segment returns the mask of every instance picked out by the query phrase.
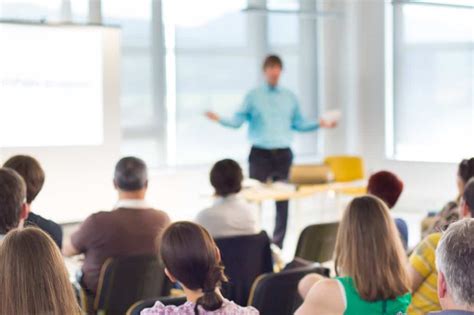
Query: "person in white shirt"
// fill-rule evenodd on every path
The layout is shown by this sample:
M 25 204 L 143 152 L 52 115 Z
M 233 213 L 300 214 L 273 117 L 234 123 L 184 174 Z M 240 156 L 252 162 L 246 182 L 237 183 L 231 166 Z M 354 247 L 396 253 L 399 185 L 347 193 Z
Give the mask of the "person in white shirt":
M 210 171 L 210 181 L 215 190 L 216 199 L 213 206 L 203 210 L 198 214 L 195 221 L 206 228 L 213 237 L 221 237 L 247 235 L 259 233 L 261 229 L 258 223 L 257 217 L 258 211 L 256 207 L 245 200 L 237 194 L 241 191 L 243 176 L 242 170 L 238 163 L 230 159 L 226 159 L 216 162 Z

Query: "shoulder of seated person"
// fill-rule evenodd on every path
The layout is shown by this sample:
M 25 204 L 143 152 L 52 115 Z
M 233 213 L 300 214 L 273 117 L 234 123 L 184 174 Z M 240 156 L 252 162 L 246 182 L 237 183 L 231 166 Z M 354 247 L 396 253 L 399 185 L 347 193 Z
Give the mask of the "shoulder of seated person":
M 54 225 L 58 225 L 59 227 L 59 224 L 53 221 L 33 212 L 30 212 L 28 217 L 27 220 L 32 218 L 40 221 Z
M 313 304 L 322 306 L 328 311 L 334 312 L 334 314 L 344 311 L 343 299 L 338 281 L 334 279 L 325 279 L 320 281 L 313 286 L 309 292 L 307 297 Z
M 433 241 L 438 242 L 442 235 L 442 233 L 438 232 L 430 234 L 426 237 L 429 241 Z
M 99 211 L 91 214 L 83 221 L 86 222 L 86 221 L 90 223 L 92 222 L 96 222 L 95 223 L 102 220 L 106 220 L 107 221 L 111 214 L 112 215 L 113 215 L 113 211 L 106 211 L 102 210 L 104 211 Z
M 171 220 L 169 215 L 166 211 L 155 209 L 155 212 L 156 210 L 158 214 L 161 218 L 162 219 L 169 221 Z
M 150 314 L 148 315 L 157 314 L 162 314 L 161 312 L 165 310 L 171 310 L 175 311 L 179 309 L 181 307 L 172 305 L 165 306 L 162 302 L 158 301 L 156 301 L 154 305 L 150 308 L 145 308 L 147 309 L 142 310 L 140 314 L 144 314 L 145 315 Z
M 88 218 L 96 218 L 110 215 L 114 212 L 112 211 L 102 210 L 91 214 Z
M 318 292 L 320 291 L 333 290 L 337 290 L 338 293 L 340 291 L 338 281 L 339 280 L 326 278 L 316 283 L 311 290 L 313 290 L 313 289 Z
M 211 214 L 217 210 L 211 207 L 210 208 L 206 208 L 199 211 L 196 216 L 199 218 L 205 217 L 209 215 L 213 215 Z
M 422 247 L 424 247 L 429 243 L 434 246 L 436 247 L 437 244 L 440 239 L 442 234 L 438 232 L 436 232 L 426 236 L 417 246 L 417 248 Z

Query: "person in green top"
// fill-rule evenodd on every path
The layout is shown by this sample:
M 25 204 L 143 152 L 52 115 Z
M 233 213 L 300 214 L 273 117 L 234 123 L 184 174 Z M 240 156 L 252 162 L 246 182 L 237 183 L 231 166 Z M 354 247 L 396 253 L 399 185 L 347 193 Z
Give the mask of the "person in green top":
M 335 252 L 335 267 L 338 277 L 331 279 L 327 279 L 319 275 L 313 274 L 307 276 L 300 281 L 298 288 L 299 292 L 304 299 L 302 306 L 296 311 L 294 315 L 314 315 L 318 314 L 331 315 L 358 315 L 362 314 L 379 315 L 405 315 L 411 300 L 409 277 L 405 268 L 406 257 L 401 240 L 396 227 L 385 203 L 376 197 L 367 195 L 353 199 L 348 206 L 344 214 L 338 230 Z

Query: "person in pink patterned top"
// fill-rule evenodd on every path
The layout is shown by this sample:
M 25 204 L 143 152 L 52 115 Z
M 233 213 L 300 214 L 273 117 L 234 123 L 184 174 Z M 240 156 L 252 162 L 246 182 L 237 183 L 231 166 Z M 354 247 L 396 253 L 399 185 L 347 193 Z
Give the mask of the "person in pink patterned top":
M 166 306 L 157 301 L 153 307 L 145 309 L 139 314 L 144 315 L 259 315 L 258 311 L 252 307 L 242 307 L 224 298 L 220 291 L 220 285 L 227 280 L 221 260 L 220 253 L 214 241 L 206 229 L 195 223 L 182 221 L 171 224 L 164 232 L 160 241 L 160 253 L 165 266 L 165 273 L 172 282 L 178 283 L 182 286 L 188 302 L 180 306 Z

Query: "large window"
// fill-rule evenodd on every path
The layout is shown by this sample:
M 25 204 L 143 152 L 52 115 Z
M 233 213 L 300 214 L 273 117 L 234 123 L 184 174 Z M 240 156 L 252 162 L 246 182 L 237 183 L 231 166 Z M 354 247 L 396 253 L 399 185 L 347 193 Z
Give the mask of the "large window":
M 176 127 L 175 139 L 169 139 L 176 142 L 174 158 L 176 164 L 206 163 L 227 156 L 241 159 L 246 149 L 245 129 L 237 131 L 227 129 L 208 121 L 203 114 L 208 109 L 224 115 L 231 115 L 239 105 L 246 91 L 253 87 L 257 83 L 256 56 L 252 52 L 249 36 L 250 29 L 247 16 L 241 12 L 245 4 L 229 1 L 222 1 L 221 6 L 213 9 L 223 11 L 218 15 L 209 17 L 207 21 L 196 20 L 195 16 L 203 16 L 213 10 L 211 1 L 197 2 L 193 11 L 194 19 L 189 14 L 188 10 L 183 10 L 182 1 L 165 11 L 165 15 L 175 11 L 175 24 L 168 27 L 174 27 L 175 33 L 176 103 Z M 223 4 L 227 2 L 228 8 Z
M 474 155 L 474 146 L 471 140 L 474 136 L 474 7 L 471 1 L 441 1 L 401 1 L 393 3 L 393 107 L 389 106 L 388 125 L 392 127 L 388 132 L 389 154 L 395 158 L 405 160 L 438 161 L 458 161 L 462 158 Z
M 123 0 L 102 0 L 102 8 L 103 22 L 107 24 L 120 25 L 122 32 L 121 98 L 122 154 L 127 155 L 137 155 L 143 158 L 153 167 L 166 164 L 166 152 L 165 148 L 166 138 L 163 126 L 164 118 L 161 114 L 162 99 L 154 91 L 161 91 L 153 75 L 155 70 L 153 56 L 152 18 L 152 0 L 137 0 L 133 1 Z

